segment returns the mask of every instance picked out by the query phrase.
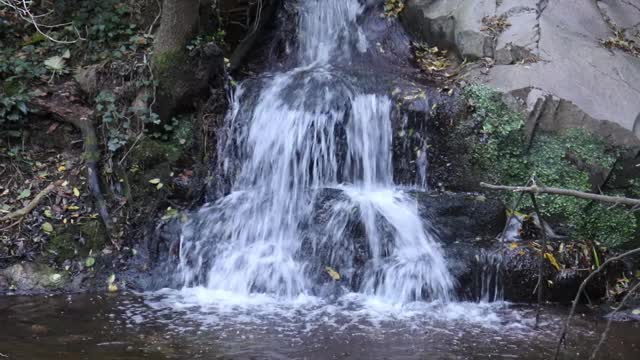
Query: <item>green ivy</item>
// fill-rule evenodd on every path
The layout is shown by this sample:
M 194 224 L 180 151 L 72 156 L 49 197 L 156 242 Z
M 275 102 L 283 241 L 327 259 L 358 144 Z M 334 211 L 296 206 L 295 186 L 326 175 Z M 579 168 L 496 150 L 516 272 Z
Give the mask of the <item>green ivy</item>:
M 473 143 L 473 165 L 487 181 L 509 185 L 524 185 L 533 173 L 539 183 L 546 186 L 565 188 L 588 192 L 592 191 L 591 175 L 588 169 L 611 169 L 623 149 L 614 149 L 607 145 L 606 141 L 583 129 L 571 129 L 558 134 L 551 134 L 538 131 L 531 144 L 526 144 L 524 136 L 524 119 L 522 114 L 512 110 L 503 102 L 500 94 L 488 87 L 475 85 L 466 88 L 464 95 L 474 110 L 471 122 L 478 128 Z M 539 195 L 538 200 L 543 217 L 565 224 L 574 236 L 587 240 L 593 240 L 610 247 L 620 246 L 633 239 L 638 231 L 637 217 L 624 208 L 610 209 L 606 206 L 577 198 L 547 195 Z M 514 194 L 505 194 L 504 199 L 507 204 L 512 204 L 518 195 Z M 531 210 L 532 205 L 526 196 L 520 208 Z

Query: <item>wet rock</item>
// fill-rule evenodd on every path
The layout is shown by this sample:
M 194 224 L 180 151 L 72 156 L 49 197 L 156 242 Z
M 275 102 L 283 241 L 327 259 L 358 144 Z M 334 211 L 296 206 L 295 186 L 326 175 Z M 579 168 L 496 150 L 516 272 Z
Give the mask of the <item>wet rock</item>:
M 419 192 L 415 191 L 410 193 L 416 198 L 419 208 L 421 217 L 427 219 L 433 228 L 438 234 L 441 241 L 445 243 L 453 243 L 460 240 L 493 238 L 500 233 L 506 220 L 505 208 L 500 200 L 493 198 L 488 198 L 483 195 L 468 193 L 443 193 Z
M 18 263 L 0 271 L 0 279 L 4 279 L 4 281 L 0 280 L 0 283 L 5 282 L 11 288 L 6 288 L 0 289 L 0 291 L 5 291 L 12 290 L 18 292 L 41 292 L 62 289 L 67 281 L 66 277 L 61 273 L 56 272 L 55 270 L 43 264 L 24 262 L 26 263 Z
M 93 65 L 85 67 L 78 68 L 74 76 L 75 81 L 77 82 L 81 90 L 90 97 L 94 97 L 98 92 L 100 83 L 99 80 L 99 72 L 102 66 L 103 65 Z
M 46 326 L 38 324 L 35 324 L 31 326 L 31 331 L 33 335 L 38 337 L 45 336 L 48 334 L 49 330 Z

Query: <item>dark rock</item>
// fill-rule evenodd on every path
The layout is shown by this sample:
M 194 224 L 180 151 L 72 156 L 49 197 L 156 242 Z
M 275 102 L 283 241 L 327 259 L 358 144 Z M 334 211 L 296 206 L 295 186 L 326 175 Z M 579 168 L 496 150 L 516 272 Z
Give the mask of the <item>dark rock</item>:
M 418 203 L 421 217 L 427 219 L 438 234 L 441 241 L 446 244 L 464 240 L 494 238 L 501 232 L 506 221 L 505 208 L 500 200 L 493 198 L 487 198 L 483 195 L 467 193 L 436 193 L 411 191 Z

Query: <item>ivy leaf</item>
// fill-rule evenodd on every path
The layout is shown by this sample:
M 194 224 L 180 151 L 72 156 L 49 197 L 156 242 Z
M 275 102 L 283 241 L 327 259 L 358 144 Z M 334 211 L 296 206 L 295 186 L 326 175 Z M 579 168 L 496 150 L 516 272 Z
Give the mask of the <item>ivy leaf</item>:
M 28 188 L 21 191 L 18 197 L 18 200 L 20 200 L 28 198 L 30 195 L 31 197 L 31 192 Z

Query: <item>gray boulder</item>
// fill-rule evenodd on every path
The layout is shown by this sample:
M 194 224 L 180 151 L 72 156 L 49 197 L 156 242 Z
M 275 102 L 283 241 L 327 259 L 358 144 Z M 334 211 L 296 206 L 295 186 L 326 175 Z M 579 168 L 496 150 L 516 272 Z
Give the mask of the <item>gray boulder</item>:
M 483 62 L 471 67 L 467 79 L 489 85 L 515 97 L 530 115 L 531 127 L 552 131 L 582 127 L 610 140 L 613 145 L 640 147 L 640 58 L 622 50 L 603 47 L 602 41 L 614 36 L 616 30 L 624 30 L 630 40 L 635 40 L 640 22 L 640 0 L 619 0 L 595 1 L 569 0 L 558 1 L 538 0 L 409 0 L 402 18 L 406 28 L 422 41 L 452 49 L 462 57 L 470 60 L 482 58 Z M 487 25 L 492 17 L 505 19 L 507 25 L 496 30 Z

